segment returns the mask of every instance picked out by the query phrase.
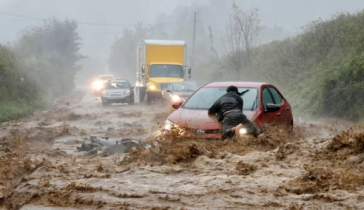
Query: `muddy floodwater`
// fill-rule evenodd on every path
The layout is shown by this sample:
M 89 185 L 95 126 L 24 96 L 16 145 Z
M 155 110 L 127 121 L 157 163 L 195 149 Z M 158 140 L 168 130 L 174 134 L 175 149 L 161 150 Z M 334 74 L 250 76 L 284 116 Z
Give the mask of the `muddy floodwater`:
M 361 127 L 352 123 L 330 119 L 324 119 L 312 122 L 297 122 L 293 136 L 270 127 L 264 139 L 249 138 L 237 141 L 177 140 L 173 138 L 162 140 L 155 137 L 157 130 L 167 117 L 171 109 L 160 103 L 148 106 L 143 104 L 102 106 L 100 100 L 90 93 L 78 91 L 68 98 L 59 100 L 45 110 L 38 112 L 33 116 L 22 120 L 2 123 L 0 129 L 0 209 L 47 209 L 51 210 L 72 209 L 309 209 L 364 209 L 364 133 Z M 150 148 L 134 148 L 127 154 L 103 152 L 81 152 L 76 149 L 83 141 L 91 136 L 107 137 L 119 140 L 129 138 L 148 143 Z

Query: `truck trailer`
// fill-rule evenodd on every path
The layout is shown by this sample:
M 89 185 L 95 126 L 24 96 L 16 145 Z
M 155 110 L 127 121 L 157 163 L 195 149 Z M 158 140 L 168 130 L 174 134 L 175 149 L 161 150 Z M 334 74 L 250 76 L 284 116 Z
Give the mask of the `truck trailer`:
M 136 84 L 135 84 L 137 96 L 138 95 L 140 103 L 144 102 L 150 103 L 155 100 L 162 99 L 162 91 L 165 90 L 170 83 L 181 82 L 191 78 L 191 68 L 186 66 L 187 51 L 186 49 L 187 45 L 186 41 L 164 40 L 142 40 L 137 47 Z

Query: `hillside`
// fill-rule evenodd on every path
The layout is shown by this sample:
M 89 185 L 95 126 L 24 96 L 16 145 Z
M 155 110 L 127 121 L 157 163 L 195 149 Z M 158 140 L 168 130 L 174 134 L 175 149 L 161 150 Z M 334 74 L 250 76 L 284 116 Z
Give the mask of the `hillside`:
M 278 86 L 285 94 L 293 107 L 296 116 L 306 116 L 320 117 L 324 116 L 337 117 L 353 120 L 359 120 L 364 118 L 364 109 L 361 102 L 363 102 L 364 86 L 363 80 L 364 76 L 364 11 L 354 14 L 337 14 L 330 20 L 325 21 L 319 20 L 311 22 L 302 28 L 302 33 L 284 40 L 274 42 L 254 48 L 251 54 L 251 65 L 245 65 L 240 74 L 240 80 L 253 80 L 270 82 Z M 236 80 L 236 75 L 229 70 L 229 55 L 221 58 L 214 58 L 207 62 L 195 71 L 195 76 L 206 82 L 220 80 Z

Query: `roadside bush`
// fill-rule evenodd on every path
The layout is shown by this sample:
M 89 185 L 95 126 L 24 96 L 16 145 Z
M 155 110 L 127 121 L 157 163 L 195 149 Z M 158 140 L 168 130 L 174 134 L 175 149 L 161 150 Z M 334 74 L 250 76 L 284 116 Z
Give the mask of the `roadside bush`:
M 274 83 L 288 99 L 293 107 L 294 115 L 303 117 L 308 116 L 326 116 L 341 117 L 353 120 L 364 118 L 362 105 L 363 101 L 363 61 L 364 44 L 361 44 L 364 39 L 364 11 L 354 14 L 337 14 L 331 20 L 325 21 L 320 19 L 309 23 L 302 28 L 302 33 L 284 40 L 276 41 L 251 49 L 251 65 L 242 67 L 239 78 L 233 71 L 224 65 L 228 59 L 227 54 L 218 61 L 212 60 L 203 65 L 197 70 L 209 68 L 210 72 L 201 76 L 202 79 L 213 82 L 217 75 L 221 80 L 238 80 L 245 81 L 249 80 Z M 223 70 L 223 76 L 217 73 Z M 241 57 L 246 56 L 246 51 Z M 217 67 L 224 67 L 223 69 Z
M 341 66 L 328 77 L 325 82 L 323 94 L 323 103 L 322 112 L 327 115 L 355 120 L 359 120 L 364 118 L 364 73 L 364 51 L 359 55 L 355 56 L 351 58 Z
M 73 21 L 61 21 L 53 19 L 45 22 L 43 26 L 33 28 L 25 33 L 15 45 L 15 49 L 22 67 L 27 73 L 27 75 L 35 81 L 44 98 L 51 99 L 69 94 L 75 88 L 74 80 L 75 74 L 82 68 L 76 63 L 85 56 L 79 54 L 80 47 L 81 45 L 79 36 L 77 32 L 77 24 Z
M 39 93 L 35 84 L 21 69 L 15 55 L 11 50 L 6 47 L 0 45 L 0 122 L 11 120 L 26 116 L 30 114 L 37 108 L 41 107 L 42 101 L 39 96 Z

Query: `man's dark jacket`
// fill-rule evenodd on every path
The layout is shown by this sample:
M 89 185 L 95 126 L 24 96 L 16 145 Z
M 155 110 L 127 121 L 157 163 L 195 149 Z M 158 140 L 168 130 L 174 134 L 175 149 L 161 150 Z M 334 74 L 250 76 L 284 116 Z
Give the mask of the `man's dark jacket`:
M 241 96 L 234 92 L 228 92 L 219 98 L 208 111 L 208 114 L 215 114 L 218 121 L 221 122 L 223 121 L 224 115 L 225 112 L 234 110 L 238 110 L 242 111 L 243 109 L 243 101 L 241 97 Z

